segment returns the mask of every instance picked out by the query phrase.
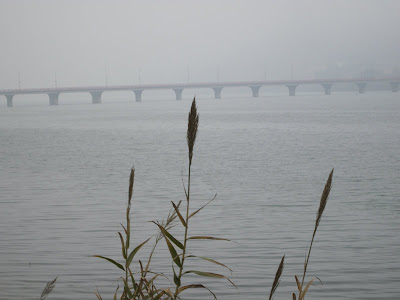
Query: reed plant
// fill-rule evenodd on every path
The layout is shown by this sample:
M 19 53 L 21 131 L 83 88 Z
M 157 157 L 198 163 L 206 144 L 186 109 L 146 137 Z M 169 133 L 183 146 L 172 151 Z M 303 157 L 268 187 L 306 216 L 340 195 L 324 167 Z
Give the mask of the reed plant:
M 128 202 L 125 216 L 127 225 L 121 225 L 124 233 L 118 232 L 122 251 L 122 261 L 118 262 L 108 257 L 98 255 L 94 256 L 108 261 L 123 272 L 121 279 L 123 287 L 121 297 L 118 296 L 119 285 L 114 294 L 114 299 L 129 300 L 150 300 L 169 299 L 174 300 L 181 299 L 181 293 L 190 289 L 205 289 L 217 300 L 215 293 L 204 285 L 199 283 L 186 283 L 186 275 L 193 274 L 200 276 L 228 280 L 233 286 L 237 287 L 228 277 L 222 274 L 199 270 L 187 269 L 187 264 L 191 258 L 198 258 L 212 263 L 232 271 L 228 266 L 211 258 L 195 255 L 188 251 L 190 242 L 194 240 L 206 242 L 211 241 L 230 241 L 223 238 L 205 235 L 195 236 L 190 236 L 190 221 L 194 217 L 216 198 L 215 197 L 195 211 L 191 211 L 191 179 L 192 163 L 194 155 L 194 147 L 198 131 L 199 119 L 195 98 L 194 97 L 188 116 L 187 133 L 186 137 L 188 149 L 188 170 L 187 183 L 183 185 L 186 200 L 182 210 L 182 201 L 177 203 L 171 201 L 172 208 L 166 219 L 162 221 L 152 221 L 156 226 L 158 232 L 145 265 L 139 259 L 137 268 L 133 271 L 132 262 L 137 252 L 148 242 L 150 238 L 139 244 L 132 250 L 130 250 L 132 242 L 131 231 L 131 208 L 135 171 L 132 166 L 130 173 L 128 195 Z M 315 236 L 328 200 L 332 182 L 333 168 L 329 176 L 322 194 L 313 233 L 304 264 L 303 275 L 301 281 L 295 276 L 298 291 L 298 295 L 292 293 L 293 300 L 304 300 L 306 293 L 316 278 L 312 279 L 305 285 L 307 269 Z M 164 238 L 171 260 L 172 272 L 173 276 L 172 280 L 162 273 L 151 270 L 152 257 L 159 243 Z M 271 300 L 280 283 L 280 278 L 283 272 L 285 256 L 283 256 L 276 272 L 269 296 L 269 300 Z M 156 279 L 161 277 L 167 278 L 171 286 L 161 289 L 156 287 Z M 171 233 L 171 228 L 179 223 L 181 227 L 182 236 L 178 238 Z M 97 299 L 102 300 L 101 295 L 96 291 Z
M 295 279 L 298 290 L 298 296 L 296 293 L 292 293 L 292 300 L 304 300 L 307 292 L 310 287 L 315 280 L 319 280 L 318 276 L 313 278 L 304 286 L 308 266 L 311 253 L 311 251 L 316 234 L 318 228 L 324 211 L 326 207 L 332 185 L 332 181 L 334 169 L 332 169 L 329 175 L 321 196 L 320 203 L 316 216 L 316 219 L 312 236 L 310 244 L 308 247 L 308 253 L 305 258 L 303 269 L 303 273 L 301 283 L 297 275 L 295 275 Z M 284 260 L 285 256 L 284 255 L 276 273 L 269 297 L 269 300 L 271 300 L 279 284 L 279 280 L 283 270 L 284 266 Z
M 302 278 L 301 283 L 298 278 L 295 274 L 295 279 L 298 290 L 297 298 L 295 293 L 292 293 L 292 300 L 303 300 L 310 286 L 311 286 L 315 279 L 320 279 L 316 277 L 312 279 L 304 286 L 306 275 L 307 269 L 309 262 L 311 251 L 316 234 L 318 228 L 329 197 L 330 192 L 332 184 L 332 180 L 334 169 L 332 169 L 329 175 L 320 199 L 320 204 L 316 215 L 316 219 L 312 236 L 310 244 L 308 248 L 308 253 L 305 259 Z
M 195 289 L 199 288 L 208 290 L 216 299 L 215 295 L 212 291 L 202 284 L 191 283 L 183 286 L 183 277 L 188 274 L 195 274 L 200 276 L 224 279 L 228 280 L 231 284 L 235 286 L 233 282 L 229 278 L 224 275 L 206 271 L 190 270 L 185 270 L 185 262 L 191 258 L 198 258 L 232 270 L 222 263 L 207 257 L 199 256 L 188 253 L 188 245 L 191 241 L 196 240 L 210 241 L 211 240 L 223 240 L 228 241 L 227 239 L 208 236 L 189 236 L 190 220 L 194 216 L 215 199 L 215 197 L 199 209 L 193 212 L 190 209 L 191 196 L 190 192 L 191 188 L 191 170 L 195 144 L 198 131 L 199 121 L 199 115 L 197 111 L 196 101 L 194 97 L 188 117 L 187 135 L 188 155 L 188 171 L 187 188 L 184 184 L 184 188 L 186 199 L 186 210 L 183 214 L 178 207 L 173 201 L 172 205 L 177 215 L 184 230 L 184 238 L 180 240 L 175 237 L 165 228 L 160 223 L 155 223 L 159 228 L 163 234 L 172 259 L 173 282 L 175 283 L 175 290 L 172 299 L 176 300 L 182 292 L 188 289 Z
M 149 264 L 154 251 L 151 251 L 146 268 L 144 269 L 141 261 L 139 261 L 139 272 L 134 273 L 131 264 L 136 254 L 150 239 L 150 238 L 139 244 L 130 252 L 131 242 L 131 208 L 135 171 L 134 167 L 132 166 L 129 179 L 128 200 L 126 211 L 126 225 L 120 225 L 122 226 L 125 238 L 123 236 L 120 231 L 118 233 L 121 244 L 123 262 L 120 263 L 108 257 L 97 255 L 94 256 L 108 261 L 125 273 L 121 278 L 123 285 L 123 291 L 120 299 L 124 300 L 127 299 L 159 299 L 158 295 L 163 295 L 165 291 L 159 291 L 154 285 L 154 279 L 160 275 L 158 274 L 149 279 L 146 276 L 148 272 Z M 174 215 L 170 215 L 166 224 L 167 226 L 174 221 Z M 114 299 L 117 299 L 117 295 L 119 287 L 118 285 L 114 295 Z M 99 300 L 102 300 L 100 293 L 96 291 L 96 295 Z M 135 278 L 134 274 L 139 274 L 139 278 Z M 156 238 L 156 245 L 160 239 Z
M 213 259 L 207 257 L 194 255 L 188 252 L 188 245 L 191 240 L 223 240 L 228 241 L 227 239 L 208 236 L 189 236 L 189 229 L 190 219 L 196 215 L 212 201 L 216 198 L 213 198 L 200 208 L 192 212 L 190 206 L 191 170 L 195 143 L 197 135 L 199 122 L 199 115 L 197 111 L 196 101 L 194 98 L 190 110 L 188 117 L 187 139 L 188 151 L 188 180 L 187 184 L 184 188 L 186 203 L 185 211 L 183 214 L 180 209 L 181 201 L 177 203 L 171 200 L 172 208 L 168 216 L 165 221 L 152 221 L 158 227 L 158 233 L 147 261 L 146 266 L 139 260 L 138 271 L 134 272 L 132 266 L 132 262 L 136 254 L 150 239 L 145 240 L 130 251 L 131 241 L 131 207 L 133 191 L 135 168 L 131 168 L 128 193 L 128 203 L 125 216 L 126 220 L 126 226 L 122 225 L 124 235 L 118 232 L 121 244 L 122 254 L 122 262 L 118 262 L 111 258 L 99 255 L 94 256 L 105 260 L 111 263 L 116 267 L 123 271 L 121 278 L 123 286 L 123 291 L 120 299 L 124 300 L 129 299 L 151 299 L 155 300 L 162 299 L 180 299 L 180 295 L 184 290 L 201 288 L 207 290 L 216 298 L 215 294 L 203 284 L 192 283 L 183 285 L 183 277 L 188 274 L 194 274 L 201 276 L 216 278 L 225 279 L 234 285 L 232 281 L 224 275 L 207 271 L 187 270 L 184 267 L 186 262 L 191 258 L 199 258 L 226 268 L 232 271 L 229 267 Z M 174 285 L 163 289 L 158 289 L 155 284 L 156 277 L 166 277 L 164 274 L 155 272 L 150 269 L 151 260 L 159 241 L 163 239 L 166 241 L 167 247 L 171 256 L 171 262 L 173 274 L 173 280 L 169 280 Z M 174 221 L 179 218 L 181 226 L 183 226 L 184 235 L 180 240 L 172 235 L 170 229 L 175 225 Z M 114 295 L 114 299 L 118 299 L 118 286 Z M 97 299 L 102 300 L 100 293 L 96 292 Z

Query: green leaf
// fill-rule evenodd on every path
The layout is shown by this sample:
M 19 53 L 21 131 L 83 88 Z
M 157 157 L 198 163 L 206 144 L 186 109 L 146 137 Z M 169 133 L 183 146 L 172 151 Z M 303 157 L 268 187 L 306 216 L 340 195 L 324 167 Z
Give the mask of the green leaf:
M 197 275 L 209 277 L 222 278 L 227 278 L 223 275 L 209 272 L 197 271 L 195 270 L 192 270 L 184 272 L 184 274 L 191 273 L 197 274 Z
M 199 284 L 190 284 L 192 285 L 187 285 L 179 288 L 178 290 L 178 294 L 183 291 L 190 288 L 203 288 L 207 290 L 213 295 L 215 299 L 217 299 L 216 295 L 209 289 L 203 285 Z
M 124 231 L 127 236 L 127 230 L 123 224 L 121 222 L 120 224 L 124 230 Z
M 112 263 L 119 268 L 124 271 L 125 271 L 124 267 L 120 264 L 113 260 L 109 258 L 97 255 L 93 256 L 96 257 L 104 259 Z
M 130 254 L 127 259 L 126 264 L 127 267 L 129 267 L 130 263 L 131 263 L 133 258 L 138 251 L 139 251 L 142 246 L 150 240 L 150 238 L 148 239 L 144 242 L 136 247 Z
M 189 216 L 189 219 L 195 215 L 199 212 L 204 208 L 216 198 L 217 194 L 215 194 L 215 196 L 203 206 L 194 212 Z
M 128 270 L 131 278 L 133 288 L 136 290 L 136 283 L 132 272 L 130 268 L 128 266 Z
M 306 293 L 308 289 L 311 285 L 312 283 L 315 279 L 314 277 L 307 285 L 303 291 L 301 292 L 300 292 L 299 296 L 299 300 L 305 299 L 304 298 Z
M 299 300 L 303 300 L 307 291 L 315 279 L 317 279 L 322 283 L 320 279 L 317 277 L 314 278 L 309 282 L 305 288 L 299 295 Z
M 210 277 L 219 278 L 224 278 L 228 280 L 231 284 L 237 288 L 236 286 L 230 279 L 223 275 L 209 272 L 198 271 L 194 270 L 190 270 L 183 273 L 184 274 L 193 273 L 200 276 Z
M 129 299 L 133 298 L 133 296 L 132 292 L 131 292 L 127 282 L 123 277 L 122 279 L 124 283 L 124 290 L 129 297 L 130 297 Z
M 167 295 L 172 299 L 175 297 L 173 295 L 169 288 L 168 288 L 164 290 L 159 293 L 153 300 L 157 300 L 161 299 L 162 296 L 166 294 Z
M 181 282 L 179 278 L 178 277 L 174 271 L 174 282 L 178 287 L 181 286 Z
M 295 278 L 298 289 L 301 294 L 302 289 L 298 278 L 296 274 L 295 277 Z
M 126 255 L 125 246 L 124 240 L 120 232 L 118 232 L 121 242 L 122 246 L 122 254 L 124 259 L 126 259 Z
M 148 282 L 149 285 L 152 285 L 155 279 L 159 276 L 161 275 L 159 274 L 157 274 L 151 278 Z
M 169 249 L 171 256 L 174 262 L 181 268 L 182 268 L 182 266 L 178 255 L 175 249 L 171 243 L 168 238 L 165 238 L 165 240 Z
M 155 300 L 159 300 L 165 293 L 165 291 L 161 291 L 154 299 Z
M 170 240 L 171 241 L 177 246 L 181 249 L 183 250 L 184 248 L 184 246 L 176 239 L 164 228 L 160 225 L 155 222 L 152 222 L 158 226 L 164 235 L 165 236 L 169 238 Z
M 177 207 L 173 201 L 171 201 L 174 208 L 180 220 L 184 227 L 187 227 L 186 223 L 180 212 L 178 207 Z
M 231 269 L 224 264 L 221 263 L 212 259 L 205 257 L 203 257 L 191 255 L 186 257 L 188 257 L 188 258 L 192 257 L 202 259 L 213 263 L 224 267 L 228 269 L 231 273 L 233 272 L 232 269 Z
M 228 239 L 215 237 L 203 236 L 191 236 L 193 237 L 189 237 L 188 240 L 218 240 L 231 241 Z
M 114 300 L 117 300 L 117 294 L 119 287 L 119 285 L 118 285 L 114 295 Z

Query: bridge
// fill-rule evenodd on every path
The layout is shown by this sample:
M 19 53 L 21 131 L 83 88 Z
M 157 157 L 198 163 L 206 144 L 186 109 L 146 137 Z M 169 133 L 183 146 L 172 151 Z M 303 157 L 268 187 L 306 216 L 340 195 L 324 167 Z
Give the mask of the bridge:
M 175 92 L 176 100 L 182 100 L 182 93 L 184 89 L 192 89 L 205 88 L 214 90 L 215 99 L 220 99 L 223 88 L 236 87 L 250 87 L 253 97 L 258 97 L 260 88 L 266 86 L 286 86 L 290 96 L 295 96 L 296 92 L 296 88 L 300 85 L 321 85 L 325 94 L 330 96 L 332 86 L 336 84 L 351 83 L 355 84 L 360 94 L 365 93 L 367 84 L 375 82 L 383 83 L 387 83 L 392 92 L 399 92 L 400 78 L 375 78 L 367 79 L 363 78 L 341 79 L 318 79 L 296 80 L 276 80 L 229 82 L 187 83 L 183 84 L 156 84 L 134 85 L 95 86 L 67 87 L 45 88 L 9 89 L 0 90 L 0 95 L 4 95 L 7 100 L 7 107 L 13 107 L 13 98 L 15 95 L 48 94 L 50 105 L 58 105 L 58 98 L 61 93 L 73 93 L 86 92 L 91 94 L 93 104 L 101 103 L 101 97 L 103 92 L 114 91 L 133 91 L 137 102 L 142 101 L 142 92 L 145 90 L 152 90 L 171 89 Z

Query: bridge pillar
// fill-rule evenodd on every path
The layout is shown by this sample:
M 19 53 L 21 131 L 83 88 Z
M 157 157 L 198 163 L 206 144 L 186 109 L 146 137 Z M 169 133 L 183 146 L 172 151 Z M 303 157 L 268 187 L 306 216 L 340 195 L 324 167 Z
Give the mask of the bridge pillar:
M 141 97 L 143 90 L 144 89 L 136 89 L 132 91 L 135 93 L 135 98 L 136 102 L 141 102 Z
M 181 88 L 175 88 L 173 89 L 176 95 L 176 100 L 182 100 L 182 93 L 183 89 Z
M 332 84 L 330 83 L 325 83 L 323 84 L 322 85 L 323 89 L 324 88 L 325 95 L 329 95 L 331 94 L 331 90 Z
M 101 96 L 103 92 L 104 91 L 93 91 L 89 93 L 92 95 L 92 104 L 97 104 L 101 103 Z
M 9 107 L 13 107 L 13 100 L 14 94 L 6 94 L 5 97 L 6 95 L 7 102 L 7 106 Z
M 215 99 L 221 99 L 221 92 L 223 88 L 224 87 L 215 87 L 213 88 L 215 95 Z
M 295 91 L 297 87 L 297 85 L 295 84 L 291 84 L 289 85 L 285 85 L 288 87 L 289 91 L 289 96 L 295 96 Z
M 367 83 L 365 82 L 357 82 L 356 84 L 358 88 L 358 90 L 360 94 L 364 94 L 365 92 L 366 87 Z
M 250 86 L 250 87 L 252 91 L 252 96 L 255 97 L 259 97 L 259 89 L 262 87 L 260 86 Z
M 55 92 L 57 93 L 48 93 L 49 99 L 49 105 L 58 105 L 58 99 L 59 93 Z
M 399 88 L 400 82 L 390 82 L 392 92 L 398 92 L 399 90 Z

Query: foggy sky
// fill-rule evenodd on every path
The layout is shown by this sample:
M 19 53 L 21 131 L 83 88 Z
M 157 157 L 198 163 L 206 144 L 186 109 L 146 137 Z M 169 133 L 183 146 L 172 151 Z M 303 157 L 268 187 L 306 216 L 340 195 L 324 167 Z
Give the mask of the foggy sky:
M 372 67 L 388 72 L 400 64 L 400 1 L 394 0 L 333 0 L 283 1 L 251 0 L 235 1 L 231 0 L 139 1 L 111 1 L 91 0 L 69 1 L 41 0 L 32 1 L 0 0 L 0 22 L 1 42 L 0 89 L 17 88 L 19 79 L 22 87 L 54 87 L 56 78 L 58 86 L 105 85 L 106 75 L 108 84 L 137 84 L 140 76 L 141 83 L 164 83 L 216 81 L 219 72 L 220 81 L 278 79 L 290 79 L 292 66 L 294 78 L 314 78 L 314 73 L 327 68 L 359 68 Z

